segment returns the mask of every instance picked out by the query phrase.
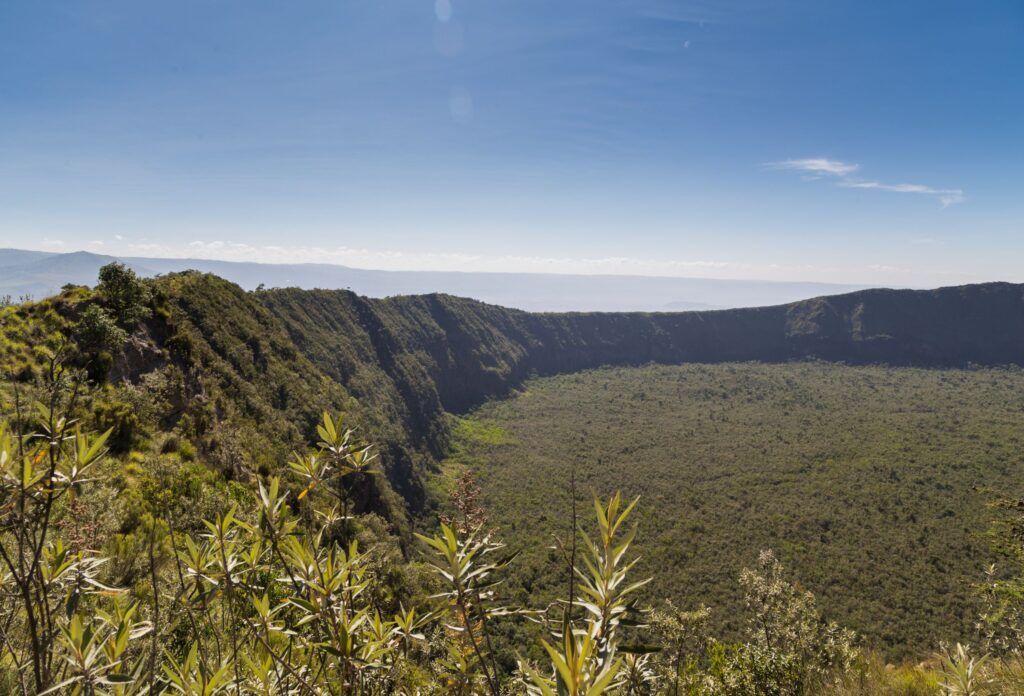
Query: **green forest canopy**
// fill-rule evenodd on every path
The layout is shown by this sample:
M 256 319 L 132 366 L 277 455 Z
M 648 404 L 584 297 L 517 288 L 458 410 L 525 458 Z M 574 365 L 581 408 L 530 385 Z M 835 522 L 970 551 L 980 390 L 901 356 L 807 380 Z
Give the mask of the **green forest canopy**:
M 770 365 L 749 363 L 602 369 L 529 381 L 513 399 L 490 402 L 457 422 L 455 451 L 445 466 L 451 476 L 466 466 L 474 470 L 494 523 L 528 552 L 515 578 L 522 596 L 550 593 L 556 580 L 546 572 L 551 535 L 569 532 L 570 470 L 575 467 L 579 498 L 613 487 L 642 498 L 640 534 L 641 573 L 656 575 L 648 596 L 674 598 L 682 607 L 703 601 L 713 606 L 712 622 L 727 631 L 736 631 L 741 596 L 731 579 L 764 548 L 772 548 L 819 599 L 827 615 L 896 655 L 913 654 L 970 632 L 977 615 L 972 584 L 981 580 L 988 557 L 984 535 L 992 515 L 984 504 L 997 495 L 1023 495 L 1024 371 L 1013 369 L 950 370 L 844 366 L 821 363 Z

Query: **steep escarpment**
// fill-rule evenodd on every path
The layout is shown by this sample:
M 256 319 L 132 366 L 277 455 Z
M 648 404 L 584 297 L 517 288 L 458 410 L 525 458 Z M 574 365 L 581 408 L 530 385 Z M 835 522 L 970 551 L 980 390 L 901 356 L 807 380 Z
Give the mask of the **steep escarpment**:
M 264 305 L 284 322 L 300 349 L 326 372 L 367 395 L 377 393 L 383 378 L 396 392 L 410 426 L 433 422 L 430 412 L 438 410 L 460 411 L 489 398 L 503 394 L 531 373 L 550 374 L 607 365 L 692 362 L 821 360 L 923 366 L 964 366 L 968 364 L 1019 364 L 1024 362 L 1024 286 L 995 283 L 925 291 L 871 290 L 771 307 L 705 312 L 663 313 L 590 313 L 534 314 L 444 295 L 413 296 L 371 300 L 341 291 L 275 290 L 259 294 Z M 357 387 L 368 374 L 375 375 L 362 390 Z
M 367 428 L 367 436 L 388 446 L 398 447 L 398 439 L 371 427 L 375 424 L 342 380 L 327 375 L 297 347 L 279 318 L 260 303 L 254 294 L 215 276 L 195 273 L 180 273 L 158 279 L 155 286 L 165 309 L 150 322 L 169 363 L 180 372 L 185 385 L 183 403 L 173 425 L 196 441 L 204 461 L 232 477 L 250 478 L 253 474 L 265 475 L 280 471 L 293 453 L 317 438 L 316 427 L 324 411 L 343 412 Z M 415 493 L 423 488 L 409 469 L 411 457 L 401 449 L 383 456 L 389 481 L 405 483 L 406 488 L 386 484 L 376 478 L 365 480 L 357 500 L 363 509 L 377 511 L 402 524 L 408 505 L 420 503 Z M 144 382 L 163 367 L 157 363 L 140 370 L 135 381 Z

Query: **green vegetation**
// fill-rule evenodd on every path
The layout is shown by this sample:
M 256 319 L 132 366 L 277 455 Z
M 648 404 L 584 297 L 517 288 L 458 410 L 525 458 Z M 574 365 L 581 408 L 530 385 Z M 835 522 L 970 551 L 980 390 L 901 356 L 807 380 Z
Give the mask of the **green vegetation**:
M 1016 369 L 932 370 L 801 363 L 780 365 L 738 364 L 606 369 L 530 381 L 514 399 L 489 403 L 458 423 L 450 469 L 473 469 L 492 522 L 526 550 L 512 581 L 517 599 L 554 596 L 563 580 L 550 566 L 552 538 L 570 532 L 570 477 L 574 468 L 579 498 L 614 488 L 642 498 L 639 573 L 656 576 L 645 597 L 673 599 L 680 606 L 711 605 L 710 625 L 730 636 L 739 635 L 742 592 L 733 580 L 768 547 L 816 594 L 826 614 L 894 656 L 917 655 L 972 633 L 978 598 L 972 588 L 991 559 L 983 537 L 991 516 L 984 504 L 998 494 L 1024 495 L 1021 454 L 1024 437 L 1024 372 Z
M 57 350 L 67 340 L 65 335 L 72 323 L 70 316 L 74 314 L 85 293 L 79 289 L 72 289 L 62 295 L 40 301 L 17 304 L 0 305 L 0 374 L 23 382 L 30 381 L 38 372 L 44 361 L 45 353 Z
M 98 290 L 68 285 L 59 296 L 35 303 L 0 308 L 0 367 L 28 381 L 41 364 L 39 349 L 57 350 L 76 326 L 80 361 L 93 381 L 148 392 L 148 379 L 177 387 L 158 396 L 169 408 L 155 415 L 160 422 L 141 425 L 153 431 L 173 430 L 195 448 L 202 459 L 244 480 L 271 472 L 286 453 L 311 437 L 320 409 L 344 410 L 382 446 L 386 476 L 374 482 L 366 504 L 407 528 L 410 517 L 436 511 L 437 500 L 427 494 L 428 481 L 450 446 L 450 413 L 463 413 L 487 399 L 504 397 L 531 375 L 565 373 L 608 365 L 737 360 L 788 360 L 815 356 L 844 361 L 959 366 L 1024 362 L 1019 331 L 1020 287 L 999 283 L 926 292 L 868 291 L 774 307 L 730 311 L 651 314 L 532 314 L 441 294 L 370 300 L 345 291 L 263 290 L 251 294 L 213 275 L 189 272 L 140 281 L 126 267 L 106 266 Z
M 636 580 L 634 500 L 594 499 L 596 529 L 582 524 L 560 543 L 568 594 L 546 605 L 502 603 L 502 580 L 516 562 L 465 489 L 453 494 L 454 516 L 434 535 L 418 535 L 427 564 L 406 561 L 377 517 L 348 514 L 362 478 L 376 474 L 377 454 L 340 418 L 325 413 L 317 429 L 318 445 L 292 456 L 285 479 L 274 475 L 257 485 L 257 494 L 209 498 L 221 485 L 209 478 L 190 491 L 175 484 L 190 466 L 172 463 L 137 502 L 148 511 L 130 520 L 110 505 L 127 479 L 148 476 L 129 462 L 111 475 L 108 445 L 112 431 L 90 435 L 73 418 L 85 373 L 50 359 L 47 382 L 14 393 L 13 418 L 0 423 L 0 685 L 6 693 L 123 696 L 142 694 L 262 695 L 507 694 L 594 696 L 668 695 L 717 696 L 887 694 L 1014 694 L 1024 685 L 1022 659 L 1014 649 L 980 656 L 961 644 L 939 656 L 935 668 L 884 669 L 854 646 L 855 634 L 821 618 L 811 593 L 792 583 L 771 551 L 761 553 L 754 568 L 741 572 L 743 632 L 725 643 L 706 630 L 707 609 L 679 613 L 671 603 L 652 613 L 636 599 L 650 579 Z M 981 623 L 988 631 L 990 649 L 1020 632 L 1022 574 L 988 584 L 993 601 Z M 1019 573 L 1024 550 L 1014 531 L 1024 526 L 1017 502 L 994 533 Z M 503 643 L 499 625 L 510 621 L 535 623 L 543 651 Z M 200 519 L 181 503 L 205 497 L 211 516 Z M 489 441 L 510 442 L 490 428 L 469 428 Z
M 117 322 L 123 326 L 132 327 L 151 316 L 151 291 L 149 285 L 143 281 L 130 269 L 118 262 L 113 262 L 100 268 L 97 290 L 104 299 Z
M 687 694 L 692 696 L 1019 693 L 1023 685 L 1024 561 L 1019 454 L 1024 374 L 1015 369 L 922 370 L 811 363 L 637 366 L 647 362 L 716 357 L 894 356 L 894 363 L 959 364 L 975 358 L 991 363 L 1015 350 L 1008 342 L 951 335 L 939 319 L 901 324 L 905 312 L 967 312 L 988 301 L 1000 317 L 1016 310 L 1004 285 L 912 295 L 864 293 L 763 310 L 675 315 L 533 315 L 442 295 L 368 300 L 343 291 L 243 290 L 214 276 L 187 272 L 146 281 L 117 265 L 104 268 L 97 289 L 68 286 L 56 297 L 0 309 L 0 693 L 141 694 Z M 524 385 L 518 396 L 465 415 L 466 409 Z M 603 363 L 634 366 L 574 373 Z

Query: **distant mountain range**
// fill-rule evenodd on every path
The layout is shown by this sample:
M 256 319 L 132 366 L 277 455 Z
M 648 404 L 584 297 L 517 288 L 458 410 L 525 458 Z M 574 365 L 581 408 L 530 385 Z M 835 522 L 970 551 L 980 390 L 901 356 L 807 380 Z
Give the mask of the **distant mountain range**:
M 821 283 L 614 275 L 593 275 L 369 270 L 329 264 L 270 264 L 209 260 L 106 256 L 87 252 L 57 253 L 0 248 L 0 295 L 39 298 L 53 294 L 66 284 L 94 285 L 100 266 L 118 259 L 145 277 L 192 269 L 212 273 L 250 290 L 259 287 L 296 287 L 304 289 L 347 289 L 369 297 L 438 293 L 469 297 L 492 304 L 532 311 L 685 311 L 775 305 L 819 296 L 863 289 L 868 286 Z

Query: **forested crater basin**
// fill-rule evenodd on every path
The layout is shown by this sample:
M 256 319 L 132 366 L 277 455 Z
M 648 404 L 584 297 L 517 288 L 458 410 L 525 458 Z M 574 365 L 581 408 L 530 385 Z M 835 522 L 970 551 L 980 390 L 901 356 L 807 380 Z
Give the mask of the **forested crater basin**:
M 867 642 L 898 656 L 918 654 L 941 641 L 969 634 L 977 615 L 975 584 L 981 581 L 990 558 L 984 536 L 993 512 L 985 504 L 998 495 L 1024 495 L 1021 440 L 1024 435 L 1024 371 L 1016 368 L 948 369 L 897 368 L 802 362 L 782 364 L 739 363 L 605 368 L 529 380 L 512 398 L 489 402 L 456 421 L 452 451 L 435 486 L 442 487 L 468 467 L 474 471 L 492 522 L 511 546 L 525 552 L 510 582 L 513 595 L 554 598 L 564 581 L 550 548 L 556 536 L 566 540 L 571 530 L 570 477 L 575 468 L 576 495 L 585 507 L 592 495 L 620 489 L 628 496 L 641 496 L 637 545 L 643 558 L 637 569 L 640 576 L 654 575 L 649 598 L 671 598 L 680 606 L 710 605 L 714 624 L 727 632 L 736 630 L 742 594 L 735 578 L 764 549 L 773 548 L 799 581 L 818 597 L 827 616 L 861 633 Z

